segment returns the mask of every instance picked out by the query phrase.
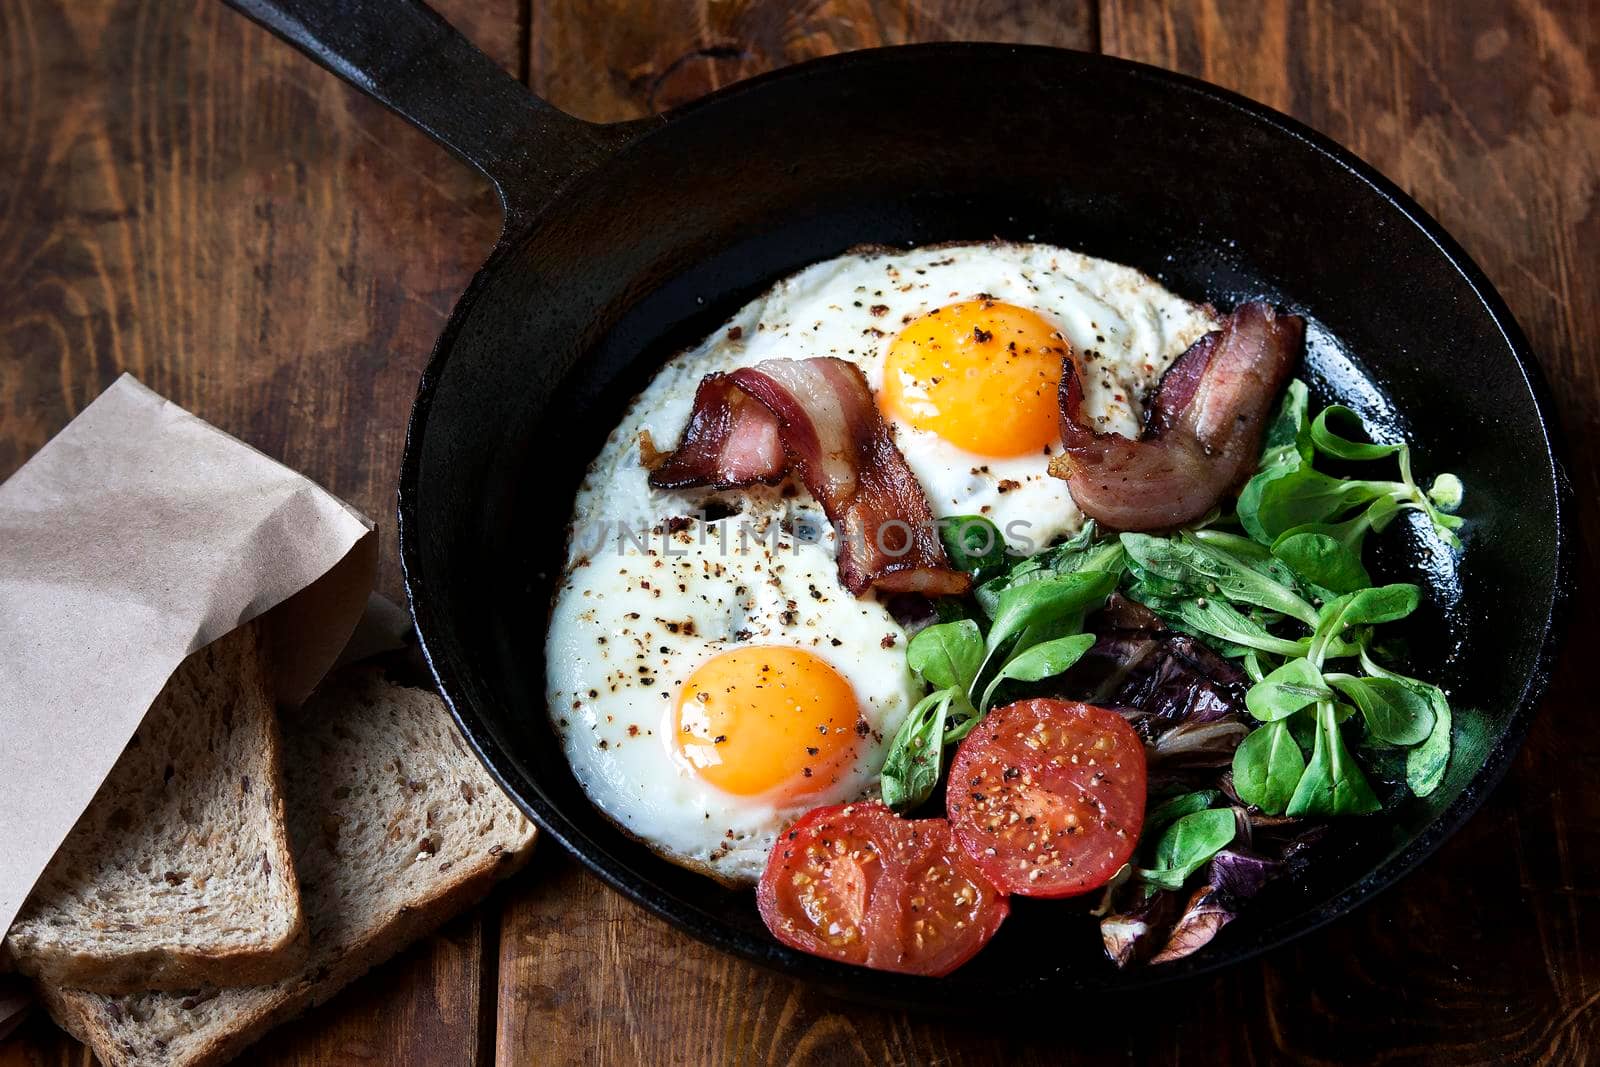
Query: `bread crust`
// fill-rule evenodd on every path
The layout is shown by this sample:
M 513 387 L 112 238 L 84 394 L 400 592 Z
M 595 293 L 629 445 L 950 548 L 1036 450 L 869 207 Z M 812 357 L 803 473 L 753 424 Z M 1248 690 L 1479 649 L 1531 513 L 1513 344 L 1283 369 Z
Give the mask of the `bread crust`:
M 285 724 L 287 757 L 296 765 L 287 777 L 290 829 L 301 861 L 310 947 L 298 971 L 270 985 L 112 998 L 46 983 L 38 987 L 42 1002 L 60 1025 L 89 1046 L 107 1067 L 206 1067 L 227 1062 L 275 1026 L 332 997 L 352 981 L 483 898 L 497 881 L 520 869 L 529 857 L 536 831 L 465 747 L 437 695 L 390 684 L 371 667 L 344 671 Z M 396 831 L 420 801 L 427 814 L 422 826 L 441 826 L 436 854 L 418 853 L 412 839 Z M 354 833 L 371 835 L 348 847 L 376 846 L 380 851 L 364 867 L 345 853 L 339 827 L 346 817 L 361 825 Z M 407 861 L 434 864 L 419 875 L 407 870 L 415 895 L 401 894 L 383 873 L 406 869 Z M 363 771 L 344 750 L 353 747 L 368 755 Z M 329 886 L 335 875 L 357 883 L 342 893 Z M 462 827 L 489 826 L 472 834 L 449 831 L 453 815 Z M 364 912 L 359 902 L 376 900 L 380 906 Z
M 521 853 L 502 852 L 501 862 L 480 864 L 445 893 L 414 908 L 393 909 L 386 921 L 357 943 L 341 964 L 328 968 L 306 970 L 272 988 L 271 993 L 234 1015 L 231 1029 L 207 1035 L 199 1045 L 169 1059 L 153 1060 L 128 1053 L 113 1031 L 114 1016 L 108 1013 L 108 999 L 80 991 L 42 984 L 37 991 L 51 1017 L 78 1040 L 89 1046 L 105 1067 L 215 1067 L 227 1063 L 279 1025 L 327 1001 L 373 967 L 390 958 L 486 897 L 496 882 L 520 869 L 532 853 L 525 849 Z
M 167 683 L 145 722 L 44 875 L 0 948 L 0 955 L 17 972 L 45 982 L 110 994 L 154 990 L 183 990 L 206 984 L 254 984 L 274 981 L 292 972 L 305 958 L 306 938 L 284 804 L 281 736 L 271 695 L 265 638 L 253 622 L 235 630 L 188 658 Z M 151 942 L 147 927 L 192 923 L 189 913 L 170 909 L 195 904 L 194 898 L 155 897 L 125 932 L 111 925 L 110 910 L 92 910 L 82 902 L 89 896 L 130 896 L 127 869 L 96 866 L 101 850 L 111 853 L 130 834 L 174 840 L 160 819 L 172 815 L 170 803 L 129 814 L 125 826 L 105 813 L 133 795 L 149 800 L 164 795 L 171 782 L 155 782 L 162 764 L 199 806 L 224 796 L 213 769 L 190 766 L 213 753 L 182 750 L 196 732 L 219 730 L 231 741 L 236 734 L 249 762 L 239 773 L 240 804 L 262 842 L 259 915 L 237 915 L 237 928 L 165 943 Z M 208 844 L 193 849 L 216 853 L 218 870 L 170 872 L 174 884 L 193 877 L 240 879 L 225 867 L 230 827 L 204 826 L 190 829 L 185 840 L 203 837 Z M 157 851 L 137 858 L 161 867 L 178 861 Z M 96 877 L 119 876 L 124 884 L 96 889 Z M 196 715 L 217 717 L 204 723 L 193 722 Z

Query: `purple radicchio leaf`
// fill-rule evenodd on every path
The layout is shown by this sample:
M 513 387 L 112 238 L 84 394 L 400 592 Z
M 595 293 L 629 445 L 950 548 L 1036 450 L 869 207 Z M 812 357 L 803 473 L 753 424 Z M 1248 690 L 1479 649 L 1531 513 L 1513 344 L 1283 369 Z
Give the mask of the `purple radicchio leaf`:
M 1226 848 L 1215 854 L 1205 868 L 1205 881 L 1192 894 L 1159 952 L 1151 958 L 1151 963 L 1164 963 L 1184 958 L 1207 945 L 1223 927 L 1237 916 L 1241 905 L 1258 894 L 1269 881 L 1283 873 L 1286 865 L 1282 861 L 1241 848 Z
M 1268 883 L 1299 874 L 1306 853 L 1324 831 L 1300 820 L 1266 816 L 1239 803 L 1229 774 L 1233 753 L 1254 724 L 1243 702 L 1249 681 L 1240 669 L 1200 641 L 1169 629 L 1153 612 L 1115 593 L 1091 622 L 1097 643 L 1062 680 L 1063 695 L 1116 709 L 1145 741 L 1151 790 L 1163 794 L 1203 788 L 1220 788 L 1233 803 L 1240 830 L 1231 844 L 1211 857 L 1188 888 L 1176 891 L 1157 888 L 1134 877 L 1108 889 L 1100 923 L 1105 952 L 1118 965 L 1170 962 L 1187 957 L 1207 945 Z
M 1153 964 L 1171 962 L 1188 956 L 1208 944 L 1222 927 L 1237 916 L 1232 906 L 1217 889 L 1210 885 L 1201 885 L 1192 895 L 1160 951 L 1149 960 Z
M 1158 735 L 1148 747 L 1147 755 L 1151 763 L 1160 767 L 1204 767 L 1219 768 L 1231 766 L 1234 751 L 1251 730 L 1247 725 L 1235 719 L 1210 721 L 1185 721 Z
M 1114 911 L 1101 920 L 1102 939 L 1108 954 L 1120 967 L 1139 962 L 1162 963 L 1183 959 L 1207 945 L 1226 924 L 1236 917 L 1246 903 L 1273 881 L 1296 876 L 1304 868 L 1307 856 L 1327 831 L 1324 825 L 1307 826 L 1303 820 L 1266 817 L 1235 806 L 1241 830 L 1234 843 L 1215 854 L 1202 870 L 1199 884 L 1185 899 L 1184 891 L 1150 890 L 1147 885 L 1133 884 L 1125 893 L 1134 901 L 1122 911 Z
M 1245 850 L 1228 848 L 1220 851 L 1212 857 L 1207 882 L 1224 897 L 1236 903 L 1253 898 L 1273 878 L 1283 871 L 1284 864 L 1280 861 Z
M 1120 967 L 1147 961 L 1163 946 L 1178 914 L 1179 895 L 1165 891 L 1158 891 L 1139 900 L 1125 911 L 1112 913 L 1102 918 L 1099 925 L 1106 954 Z
M 1244 722 L 1247 679 L 1238 668 L 1197 640 L 1169 629 L 1147 609 L 1114 593 L 1105 608 L 1091 620 L 1096 643 L 1063 679 L 1070 696 L 1103 706 L 1115 705 L 1136 709 L 1139 715 L 1132 720 L 1147 744 L 1152 744 L 1170 728 L 1224 721 Z

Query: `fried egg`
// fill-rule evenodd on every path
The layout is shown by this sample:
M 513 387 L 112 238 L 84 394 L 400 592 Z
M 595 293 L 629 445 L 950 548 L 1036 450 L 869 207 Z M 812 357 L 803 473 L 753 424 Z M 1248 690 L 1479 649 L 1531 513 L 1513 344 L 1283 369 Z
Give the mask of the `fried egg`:
M 1048 476 L 1049 457 L 1059 446 L 1057 386 L 1069 346 L 1088 370 L 1084 411 L 1103 428 L 1136 435 L 1142 416 L 1139 402 L 1174 358 L 1217 323 L 1210 308 L 1190 304 L 1133 269 L 1045 245 L 988 243 L 895 251 L 863 250 L 817 264 L 771 287 L 700 344 L 669 361 L 631 407 L 591 466 L 575 501 L 569 553 L 552 612 L 546 654 L 550 714 L 578 782 L 601 811 L 666 858 L 735 884 L 755 881 L 779 832 L 807 809 L 875 794 L 887 744 L 920 692 L 904 661 L 905 632 L 876 599 L 852 597 L 839 583 L 828 520 L 798 483 L 725 492 L 650 490 L 641 450 L 674 447 L 687 422 L 697 385 L 705 375 L 773 359 L 837 356 L 859 365 L 935 516 L 984 515 L 1016 550 L 1029 553 L 1082 527 L 1065 482 Z
M 839 586 L 826 516 L 768 493 L 738 516 L 712 520 L 682 518 L 639 531 L 607 526 L 569 571 L 558 594 L 547 645 L 550 710 L 572 768 L 588 797 L 617 823 L 671 860 L 734 884 L 756 881 L 778 832 L 811 808 L 873 793 L 886 747 L 918 695 L 905 662 L 903 630 L 878 602 L 856 599 Z

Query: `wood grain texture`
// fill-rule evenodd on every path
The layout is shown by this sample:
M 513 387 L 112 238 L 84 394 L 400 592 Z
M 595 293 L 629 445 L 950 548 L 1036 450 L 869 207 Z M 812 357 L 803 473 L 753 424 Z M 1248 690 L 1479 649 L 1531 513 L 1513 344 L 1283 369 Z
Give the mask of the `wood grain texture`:
M 806 0 L 790 3 L 767 0 L 667 0 L 645 4 L 634 0 L 532 0 L 529 40 L 529 83 L 536 91 L 569 112 L 594 121 L 617 121 L 651 114 L 694 99 L 730 82 L 795 62 L 843 51 L 905 43 L 955 40 L 1020 42 L 1093 49 L 1093 6 L 1085 0 Z
M 8 0 L 0 5 L 0 301 L 0 478 L 9 474 L 124 370 L 220 427 L 316 479 L 379 521 L 383 537 L 380 588 L 400 596 L 392 516 L 404 424 L 420 369 L 455 299 L 492 245 L 499 222 L 489 186 L 409 127 L 214 0 Z M 479 1060 L 485 972 L 485 921 L 470 916 L 263 1046 L 260 1062 L 291 1064 L 461 1064 Z M 523 63 L 522 10 L 518 0 L 455 0 L 438 8 L 511 71 Z M 38 1019 L 0 1050 L 0 1064 L 78 1064 L 88 1059 Z
M 0 304 L 0 478 L 12 471 L 122 369 L 320 480 L 389 525 L 403 422 L 418 369 L 456 294 L 492 242 L 496 221 L 487 187 L 419 136 L 215 3 L 138 4 L 130 0 L 0 1 L 0 161 Z M 264 1045 L 252 1063 L 388 1063 L 1051 1063 L 1081 1061 L 1272 1063 L 1583 1062 L 1600 1037 L 1600 961 L 1593 950 L 1600 887 L 1600 729 L 1570 655 L 1517 768 L 1477 817 L 1416 874 L 1360 912 L 1255 963 L 1130 1003 L 1066 1004 L 1047 1029 L 986 1019 L 931 1019 L 854 1007 L 709 950 L 634 907 L 550 847 L 492 903 Z M 1569 436 L 1585 547 L 1600 549 L 1600 307 L 1600 210 L 1600 10 L 1589 0 L 1102 0 L 1097 4 L 1043 0 L 655 0 L 454 0 L 437 6 L 481 45 L 561 106 L 590 119 L 622 119 L 673 105 L 737 77 L 834 50 L 909 40 L 990 38 L 1093 47 L 1203 76 L 1286 110 L 1351 146 L 1409 190 L 1465 244 L 1504 293 L 1542 359 Z M 37 1019 L 0 1049 L 0 1065 L 86 1065 L 83 1052 Z M 1600 638 L 1595 609 L 1578 604 L 1570 649 Z M 382 585 L 399 586 L 392 541 L 385 542 Z

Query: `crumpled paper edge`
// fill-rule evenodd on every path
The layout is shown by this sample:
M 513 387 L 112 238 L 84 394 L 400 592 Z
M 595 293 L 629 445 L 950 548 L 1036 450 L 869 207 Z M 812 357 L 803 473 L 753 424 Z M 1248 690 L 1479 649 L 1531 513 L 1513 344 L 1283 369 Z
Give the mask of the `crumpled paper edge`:
M 292 705 L 302 701 L 331 667 L 361 617 L 376 575 L 378 552 L 375 524 L 358 510 L 308 478 L 149 389 L 131 375 L 125 373 L 78 416 L 82 418 L 98 405 L 110 405 L 102 418 L 112 420 L 134 416 L 168 418 L 182 422 L 186 429 L 223 439 L 229 449 L 241 447 L 300 483 L 284 500 L 297 500 L 312 492 L 341 509 L 357 530 L 343 555 L 311 582 L 286 596 L 270 590 L 219 617 L 216 613 L 195 619 L 195 631 L 184 652 L 148 693 L 151 703 L 183 659 L 251 620 L 261 618 L 278 665 L 274 675 L 278 699 Z M 35 883 L 12 883 L 0 897 L 0 938 L 11 925 Z M 77 443 L 67 444 L 65 428 L 5 484 L 24 476 L 31 465 L 52 448 L 66 448 L 69 456 Z M 74 780 L 74 797 L 81 789 L 85 809 L 111 770 L 113 759 L 96 781 Z M 148 703 L 117 746 L 119 751 L 135 733 L 149 707 Z M 36 852 L 30 848 L 20 862 L 31 868 Z M 141 406 L 149 406 L 150 416 L 141 414 Z M 43 873 L 43 862 L 33 877 Z

